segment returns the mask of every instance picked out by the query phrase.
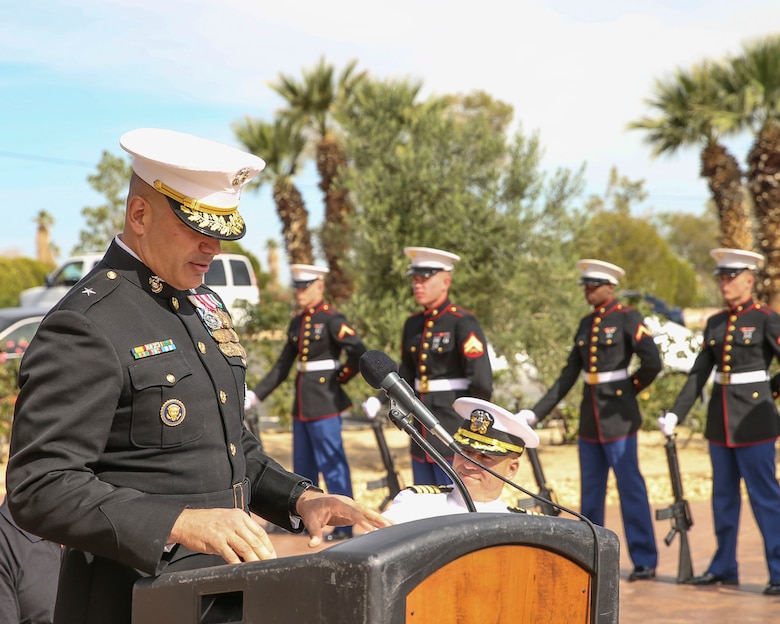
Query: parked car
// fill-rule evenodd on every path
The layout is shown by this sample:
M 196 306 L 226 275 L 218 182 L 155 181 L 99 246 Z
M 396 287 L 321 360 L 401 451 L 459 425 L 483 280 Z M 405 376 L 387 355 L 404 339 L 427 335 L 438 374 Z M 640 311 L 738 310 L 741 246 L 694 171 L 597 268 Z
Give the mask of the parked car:
M 103 254 L 94 253 L 69 257 L 53 272 L 47 276 L 44 285 L 27 289 L 20 294 L 20 307 L 42 307 L 48 309 L 55 305 L 68 291 L 72 287 L 102 259 Z
M 48 309 L 42 308 L 20 307 L 0 308 L 0 363 L 21 358 L 38 328 Z
M 216 256 L 204 278 L 204 283 L 217 292 L 227 306 L 236 323 L 240 324 L 246 314 L 245 304 L 257 305 L 259 301 L 259 292 L 254 271 L 247 257 L 243 255 L 224 253 Z M 68 291 L 102 259 L 103 253 L 91 253 L 69 257 L 53 272 L 48 276 L 45 285 L 24 290 L 20 295 L 20 305 L 26 307 L 40 307 L 48 309 L 55 305 Z

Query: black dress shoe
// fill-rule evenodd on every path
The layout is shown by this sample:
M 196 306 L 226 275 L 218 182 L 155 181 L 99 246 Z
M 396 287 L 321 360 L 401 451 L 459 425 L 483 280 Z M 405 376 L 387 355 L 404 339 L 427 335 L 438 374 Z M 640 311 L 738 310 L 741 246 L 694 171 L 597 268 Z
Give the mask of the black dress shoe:
M 770 581 L 766 586 L 764 590 L 763 589 L 763 594 L 768 595 L 780 595 L 780 581 Z
M 330 534 L 326 535 L 324 539 L 326 542 L 330 542 L 339 541 L 351 538 L 353 535 L 351 530 L 342 528 L 335 528 Z
M 628 578 L 628 581 L 647 580 L 655 578 L 656 574 L 655 568 L 644 566 L 638 566 L 633 569 Z
M 708 572 L 702 575 L 693 577 L 687 581 L 687 584 L 703 586 L 716 584 L 729 585 L 739 585 L 739 580 L 727 578 L 717 576 Z M 780 583 L 778 583 L 778 590 L 780 590 Z

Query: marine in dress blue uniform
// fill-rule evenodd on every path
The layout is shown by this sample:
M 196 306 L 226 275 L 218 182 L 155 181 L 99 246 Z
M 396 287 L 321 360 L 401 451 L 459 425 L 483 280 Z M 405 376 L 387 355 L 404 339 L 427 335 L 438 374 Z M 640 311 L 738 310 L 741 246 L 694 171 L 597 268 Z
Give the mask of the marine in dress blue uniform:
M 558 379 L 532 409 L 519 412 L 532 424 L 544 419 L 567 394 L 580 376 L 584 381 L 578 435 L 579 457 L 581 476 L 581 513 L 597 524 L 604 525 L 607 483 L 610 467 L 615 474 L 628 550 L 634 566 L 628 580 L 644 580 L 654 577 L 658 554 L 646 486 L 638 464 L 637 433 L 643 421 L 635 395 L 650 385 L 662 368 L 661 358 L 652 336 L 637 310 L 621 303 L 614 297 L 615 286 L 624 275 L 623 269 L 611 263 L 593 259 L 583 259 L 578 262 L 586 298 L 594 310 L 582 319 L 575 335 L 573 347 Z M 632 373 L 629 367 L 633 354 L 639 358 L 640 366 Z
M 454 434 L 462 420 L 452 406 L 456 398 L 467 396 L 490 400 L 492 393 L 492 372 L 485 335 L 476 317 L 468 311 L 454 304 L 448 296 L 454 264 L 461 259 L 455 253 L 424 247 L 405 247 L 404 252 L 411 260 L 407 273 L 412 279 L 413 293 L 417 302 L 424 309 L 406 319 L 402 335 L 402 350 L 399 374 L 418 393 L 420 398 L 450 434 Z M 449 484 L 451 479 L 413 440 L 410 447 L 414 482 L 420 484 Z M 415 425 L 421 433 L 446 460 L 451 461 L 454 453 L 415 420 Z
M 293 470 L 316 483 L 322 475 L 329 493 L 353 496 L 349 464 L 343 447 L 341 413 L 353 405 L 343 386 L 358 373 L 360 356 L 367 350 L 360 337 L 341 312 L 323 300 L 324 277 L 328 272 L 327 268 L 312 265 L 294 264 L 290 269 L 299 304 L 304 303 L 304 309 L 291 320 L 287 333 L 287 342 L 275 364 L 254 389 L 257 400 L 263 400 L 287 378 L 293 365 L 297 367 L 296 388 L 292 411 L 293 423 Z M 352 536 L 350 527 L 339 527 L 328 536 L 330 540 Z M 342 353 L 347 354 L 343 364 L 340 360 Z
M 7 476 L 8 500 L 13 517 L 23 529 L 66 547 L 55 609 L 55 624 L 129 624 L 133 582 L 146 575 L 275 557 L 272 544 L 250 511 L 290 531 L 301 531 L 305 521 L 315 543 L 323 535 L 320 514 L 378 525 L 384 520 L 350 502 L 313 492 L 310 481 L 286 470 L 267 455 L 243 423 L 246 356 L 222 300 L 201 282 L 212 258 L 221 250 L 221 240 L 235 240 L 245 233 L 244 221 L 237 209 L 241 188 L 264 167 L 261 159 L 231 147 L 186 134 L 156 129 L 141 129 L 124 134 L 119 144 L 134 157 L 123 232 L 112 242 L 103 260 L 46 315 L 22 360 Z
M 741 497 L 740 482 L 744 479 L 752 511 L 763 537 L 769 578 L 764 594 L 780 595 L 780 491 L 776 476 L 775 442 L 780 432 L 780 421 L 769 382 L 768 369 L 773 359 L 780 359 L 780 317 L 775 311 L 753 300 L 754 271 L 764 258 L 760 253 L 719 247 L 711 252 L 717 263 L 716 273 L 726 308 L 707 319 L 701 350 L 692 367 L 687 380 L 669 413 L 659 418 L 659 427 L 669 436 L 677 423 L 683 420 L 697 399 L 714 370 L 714 384 L 707 411 L 704 437 L 708 440 L 712 466 L 712 506 L 717 548 L 705 574 L 693 578 L 689 582 L 696 585 L 737 584 L 739 580 L 737 550 Z
M 473 458 L 503 477 L 511 481 L 517 473 L 521 456 L 526 448 L 537 448 L 540 439 L 524 420 L 495 404 L 472 397 L 462 397 L 453 402 L 453 408 L 462 419 L 454 438 L 466 457 L 455 455 L 452 467 L 462 480 L 477 512 L 512 513 L 532 513 L 527 510 L 507 505 L 501 498 L 505 482 L 471 462 L 469 458 Z M 413 485 L 400 492 L 383 515 L 397 523 L 432 517 L 469 512 L 469 508 L 460 490 L 452 485 Z

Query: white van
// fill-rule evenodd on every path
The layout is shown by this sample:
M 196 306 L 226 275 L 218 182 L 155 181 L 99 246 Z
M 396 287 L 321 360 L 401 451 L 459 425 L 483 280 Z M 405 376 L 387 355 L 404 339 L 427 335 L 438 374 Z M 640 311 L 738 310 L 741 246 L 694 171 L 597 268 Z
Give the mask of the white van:
M 242 301 L 253 306 L 259 304 L 259 292 L 254 271 L 247 257 L 243 255 L 225 253 L 216 255 L 204 279 L 204 283 L 218 293 L 227 306 L 237 325 L 241 324 L 245 317 Z M 69 257 L 53 272 L 47 276 L 45 285 L 28 289 L 20 293 L 20 306 L 51 308 L 87 273 L 103 258 L 102 252 Z

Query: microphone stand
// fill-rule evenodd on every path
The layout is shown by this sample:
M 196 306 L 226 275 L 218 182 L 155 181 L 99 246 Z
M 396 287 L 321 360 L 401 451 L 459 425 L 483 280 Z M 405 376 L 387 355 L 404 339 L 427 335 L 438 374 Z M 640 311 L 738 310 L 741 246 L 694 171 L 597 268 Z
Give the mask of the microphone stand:
M 401 430 L 406 432 L 426 453 L 432 457 L 437 464 L 452 480 L 458 489 L 465 502 L 469 512 L 476 512 L 476 508 L 471 496 L 462 480 L 449 463 L 442 456 L 421 434 L 412 424 L 409 414 L 404 414 L 401 410 L 397 409 L 396 402 L 391 399 L 391 405 L 388 414 L 391 421 Z

